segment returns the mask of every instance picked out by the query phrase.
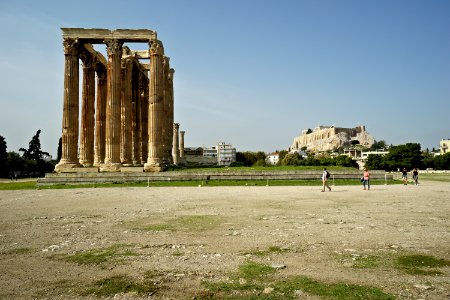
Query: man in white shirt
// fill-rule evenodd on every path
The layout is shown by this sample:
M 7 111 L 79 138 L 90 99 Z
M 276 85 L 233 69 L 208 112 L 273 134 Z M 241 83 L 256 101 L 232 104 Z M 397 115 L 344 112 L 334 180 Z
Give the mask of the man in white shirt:
M 322 177 L 322 181 L 323 185 L 322 192 L 325 192 L 325 187 L 327 187 L 331 192 L 331 188 L 327 183 L 328 176 L 329 176 L 327 171 L 325 167 L 323 170 Z

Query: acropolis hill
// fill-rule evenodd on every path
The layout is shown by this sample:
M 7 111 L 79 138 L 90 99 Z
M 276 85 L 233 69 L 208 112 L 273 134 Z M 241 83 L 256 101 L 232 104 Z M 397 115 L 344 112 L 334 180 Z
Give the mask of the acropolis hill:
M 320 125 L 313 129 L 309 134 L 307 130 L 303 130 L 301 135 L 295 138 L 289 150 L 292 151 L 301 149 L 305 146 L 308 151 L 320 152 L 327 151 L 333 151 L 343 147 L 349 146 L 353 143 L 359 144 L 365 147 L 371 147 L 375 141 L 373 137 L 367 133 L 363 125 L 352 128 L 344 128 L 332 126 L 324 126 Z

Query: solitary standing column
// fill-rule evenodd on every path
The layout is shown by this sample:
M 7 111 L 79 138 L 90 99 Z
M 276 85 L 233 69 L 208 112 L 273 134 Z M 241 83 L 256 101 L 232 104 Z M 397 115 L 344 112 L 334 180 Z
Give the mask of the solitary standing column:
M 95 125 L 95 136 L 94 159 L 94 166 L 99 166 L 104 163 L 105 155 L 105 130 L 106 112 L 107 90 L 106 70 L 102 64 L 101 68 L 97 63 L 97 96 L 96 100 Z
M 179 145 L 179 123 L 173 123 L 173 146 L 172 153 L 173 163 L 176 165 L 178 165 L 179 161 L 179 149 L 178 151 Z
M 180 143 L 179 150 L 180 154 L 179 163 L 184 165 L 186 162 L 184 152 L 184 139 L 185 131 L 180 131 Z
M 80 145 L 80 158 L 79 162 L 85 167 L 90 167 L 93 165 L 94 155 L 94 118 L 95 110 L 94 112 L 95 96 L 95 79 L 94 60 L 92 56 L 83 52 L 80 56 L 83 64 L 82 98 L 82 111 L 81 122 Z
M 161 41 L 150 41 L 150 69 L 149 92 L 149 109 L 148 116 L 149 114 L 148 131 L 148 154 L 147 163 L 144 164 L 144 171 L 156 172 L 163 171 L 165 168 L 162 157 L 163 144 L 162 131 L 163 91 L 164 86 L 162 77 L 163 73 L 163 65 L 162 61 L 163 57 L 163 47 Z
M 120 159 L 120 143 L 121 135 L 120 137 L 121 109 L 121 71 L 122 41 L 114 39 L 104 40 L 107 45 L 108 59 L 108 74 L 107 78 L 108 84 L 108 92 L 106 112 L 106 140 L 105 163 L 101 168 L 102 171 L 120 171 L 121 164 Z
M 64 39 L 63 43 L 65 56 L 64 92 L 63 107 L 62 134 L 62 149 L 61 160 L 55 167 L 55 172 L 63 172 L 77 167 L 81 167 L 78 160 L 78 136 L 79 114 L 79 76 L 78 53 L 78 49 L 79 45 L 77 40 L 71 39 Z
M 121 124 L 122 129 L 121 132 L 121 161 L 124 166 L 132 166 L 132 73 L 133 63 L 130 59 L 124 62 L 124 64 L 122 85 L 123 89 L 122 97 Z

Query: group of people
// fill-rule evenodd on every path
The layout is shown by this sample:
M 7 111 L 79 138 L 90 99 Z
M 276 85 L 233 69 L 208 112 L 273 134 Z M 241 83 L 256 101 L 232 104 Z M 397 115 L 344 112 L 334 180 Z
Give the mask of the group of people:
M 417 168 L 413 168 L 412 175 L 413 181 L 415 185 L 419 185 L 418 180 L 419 174 Z M 407 185 L 408 183 L 408 172 L 406 168 L 403 168 L 402 173 L 402 178 L 404 185 Z
M 365 191 L 367 186 L 367 190 L 370 190 L 370 174 L 368 168 L 365 168 L 364 171 L 362 178 L 361 176 L 361 181 L 363 185 L 363 188 Z M 331 187 L 329 186 L 327 182 L 330 175 L 328 171 L 324 167 L 322 175 L 322 192 L 325 192 L 325 188 L 328 188 L 329 191 L 331 191 Z M 414 168 L 412 172 L 412 176 L 414 184 L 417 185 L 419 184 L 418 181 L 419 174 L 417 168 Z M 403 168 L 402 173 L 402 179 L 404 183 L 404 185 L 407 185 L 408 181 L 408 173 L 406 168 Z
M 330 176 L 330 173 L 324 167 L 322 175 L 322 192 L 325 192 L 325 188 L 328 188 L 329 191 L 331 191 L 331 187 L 329 186 L 327 181 Z M 361 181 L 363 184 L 364 190 L 366 190 L 366 184 L 367 186 L 367 190 L 371 189 L 370 188 L 370 174 L 367 168 L 364 171 L 363 178 L 362 176 Z

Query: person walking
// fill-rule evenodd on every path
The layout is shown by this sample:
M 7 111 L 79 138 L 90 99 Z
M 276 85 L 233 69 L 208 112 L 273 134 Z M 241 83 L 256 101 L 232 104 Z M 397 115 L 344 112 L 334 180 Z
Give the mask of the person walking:
M 365 168 L 363 175 L 363 189 L 366 190 L 366 183 L 367 185 L 367 190 L 370 190 L 370 174 L 368 170 L 368 168 Z
M 331 188 L 328 184 L 327 181 L 330 176 L 329 172 L 328 172 L 325 167 L 323 170 L 322 177 L 322 192 L 325 192 L 325 187 L 327 187 L 331 192 Z
M 404 183 L 404 185 L 407 185 L 408 181 L 408 176 L 407 169 L 404 167 L 402 171 L 402 179 Z
M 418 173 L 419 175 L 417 168 L 414 168 L 412 174 L 414 175 L 412 175 L 414 183 L 416 186 L 419 185 L 418 180 L 418 175 L 419 177 Z

